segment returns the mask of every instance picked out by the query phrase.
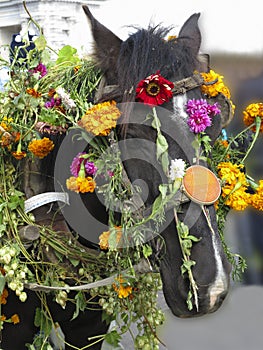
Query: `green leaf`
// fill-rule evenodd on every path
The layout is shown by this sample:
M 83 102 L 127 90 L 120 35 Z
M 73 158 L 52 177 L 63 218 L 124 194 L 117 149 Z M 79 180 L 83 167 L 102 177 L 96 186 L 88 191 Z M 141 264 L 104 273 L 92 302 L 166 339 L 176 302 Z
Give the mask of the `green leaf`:
M 121 339 L 121 337 L 116 330 L 114 330 L 110 332 L 105 336 L 106 343 L 107 342 L 115 347 L 117 347 L 119 343 L 119 342 Z
M 181 267 L 182 274 L 184 274 L 186 272 L 190 271 L 192 267 L 193 266 L 197 263 L 196 262 L 192 260 L 188 260 L 184 261 Z
M 193 308 L 192 299 L 193 295 L 191 291 L 192 290 L 189 290 L 188 295 L 186 302 L 189 310 L 191 311 Z
M 76 259 L 70 258 L 69 259 L 69 260 L 74 267 L 77 267 L 78 266 L 80 261 Z
M 202 239 L 197 237 L 196 236 L 190 235 L 189 235 L 186 237 L 194 242 L 198 242 Z
M 108 314 L 104 311 L 102 314 L 102 321 L 105 322 L 107 323 L 105 324 L 110 324 L 112 321 L 112 316 Z
M 168 185 L 166 184 L 160 184 L 159 186 L 159 190 L 161 194 L 161 198 L 164 199 L 166 198 L 167 193 L 168 189 Z
M 152 126 L 155 130 L 159 131 L 161 126 L 161 124 L 159 118 L 156 116 L 152 121 Z
M 84 295 L 82 291 L 80 291 L 76 294 L 75 298 L 76 302 L 76 309 L 73 315 L 71 320 L 72 320 L 78 317 L 79 313 L 79 311 L 84 311 L 86 307 L 86 300 Z
M 40 35 L 34 42 L 35 45 L 38 51 L 43 51 L 46 47 L 46 43 L 47 43 L 45 38 L 44 35 Z
M 65 63 L 70 64 L 68 63 L 75 64 L 79 63 L 80 60 L 78 56 L 77 55 L 77 49 L 76 49 L 69 45 L 67 45 L 63 47 L 59 50 L 58 57 L 56 61 L 56 64 L 60 64 Z
M 162 204 L 162 197 L 160 194 L 155 200 L 152 206 L 152 212 L 150 216 L 151 217 L 152 217 L 157 213 L 160 208 L 160 207 Z
M 143 254 L 145 258 L 147 258 L 152 255 L 152 250 L 151 246 L 150 246 L 146 244 L 146 245 L 143 246 Z
M 51 320 L 47 317 L 44 311 L 39 308 L 36 308 L 35 316 L 34 321 L 35 326 L 40 328 L 40 331 L 44 332 L 45 336 L 49 336 L 51 332 L 52 328 L 52 324 Z
M 0 293 L 1 295 L 3 291 L 5 286 L 6 280 L 5 278 L 1 273 L 0 278 Z
M 158 134 L 156 141 L 157 149 L 157 159 L 160 159 L 161 155 L 166 152 L 167 152 L 168 148 L 168 144 L 166 139 L 162 134 Z
M 177 226 L 178 233 L 180 234 L 181 238 L 183 238 L 183 239 L 187 238 L 189 233 L 189 229 L 187 225 L 186 225 L 182 222 L 180 222 Z

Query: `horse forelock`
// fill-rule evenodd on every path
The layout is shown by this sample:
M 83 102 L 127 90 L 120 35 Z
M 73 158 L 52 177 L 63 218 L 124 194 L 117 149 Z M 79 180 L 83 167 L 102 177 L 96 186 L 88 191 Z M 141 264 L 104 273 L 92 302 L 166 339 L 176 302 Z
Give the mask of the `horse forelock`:
M 170 28 L 166 28 L 159 26 L 144 29 L 140 29 L 121 44 L 120 52 L 117 65 L 118 84 L 123 94 L 124 98 L 124 102 L 134 101 L 135 97 L 135 89 L 140 80 L 144 79 L 148 76 L 155 73 L 159 70 L 162 75 L 167 79 L 173 81 L 177 81 L 192 74 L 198 63 L 197 58 L 190 48 L 184 45 L 180 38 L 173 40 L 166 40 L 165 38 L 170 31 Z

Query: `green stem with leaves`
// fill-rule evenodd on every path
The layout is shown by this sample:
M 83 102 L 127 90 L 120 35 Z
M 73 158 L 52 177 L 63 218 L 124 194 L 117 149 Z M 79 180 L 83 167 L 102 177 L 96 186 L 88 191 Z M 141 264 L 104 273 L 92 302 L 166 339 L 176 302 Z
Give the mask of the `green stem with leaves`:
M 261 125 L 261 117 L 258 117 L 257 115 L 255 122 L 256 130 L 252 141 L 246 153 L 241 162 L 241 163 L 245 163 L 244 162 L 253 148 L 259 134 Z

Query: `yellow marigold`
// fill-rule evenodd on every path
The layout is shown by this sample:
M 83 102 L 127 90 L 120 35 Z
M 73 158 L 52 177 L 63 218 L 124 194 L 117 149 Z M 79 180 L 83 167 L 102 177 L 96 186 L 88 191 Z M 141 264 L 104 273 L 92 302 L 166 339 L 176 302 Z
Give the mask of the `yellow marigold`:
M 0 317 L 0 321 L 4 322 L 6 320 L 6 316 L 2 314 Z
M 132 292 L 132 288 L 128 283 L 128 282 L 124 280 L 122 276 L 121 275 L 114 279 L 118 282 L 117 283 L 113 283 L 113 288 L 117 293 L 119 298 L 125 298 L 129 296 Z
M 11 320 L 13 324 L 18 324 L 20 321 L 19 316 L 16 314 L 15 314 L 11 316 Z
M 35 98 L 41 97 L 42 94 L 33 88 L 27 88 L 27 91 L 26 89 L 27 94 L 28 94 Z
M 227 97 L 229 100 L 231 96 L 229 88 L 223 83 L 223 79 L 224 77 L 216 73 L 212 70 L 211 70 L 207 73 L 201 73 L 202 76 L 205 82 L 209 83 L 213 81 L 217 80 L 214 84 L 210 85 L 202 85 L 201 87 L 201 91 L 205 94 L 211 97 L 214 97 L 221 93 Z
M 245 174 L 243 171 L 244 167 L 242 164 L 234 164 L 230 162 L 222 162 L 218 164 L 218 174 L 220 178 L 221 179 L 222 179 L 224 183 L 232 187 L 230 188 L 233 189 L 238 181 L 240 183 L 243 185 L 247 185 Z
M 2 119 L 2 120 L 0 124 L 0 129 L 2 128 L 6 131 L 8 131 L 12 129 L 12 126 L 9 124 L 13 122 L 13 118 L 9 118 L 6 116 L 5 115 Z M 4 130 L 0 130 L 1 134 L 3 131 Z
M 54 144 L 53 141 L 46 137 L 42 138 L 44 139 L 33 140 L 29 143 L 28 148 L 30 152 L 31 152 L 37 157 L 41 159 L 48 155 L 53 149 L 54 148 Z
M 106 231 L 102 233 L 99 237 L 99 245 L 102 250 L 105 250 L 109 248 L 109 238 L 111 234 L 114 234 L 115 236 L 116 247 L 118 247 L 118 245 L 121 239 L 122 235 L 122 231 L 120 226 L 116 226 L 115 225 L 114 230 L 110 231 Z
M 73 177 L 73 176 L 66 180 L 66 185 L 68 189 L 77 193 L 81 193 L 94 192 L 94 191 L 96 187 L 96 183 L 93 179 L 92 177 Z
M 175 41 L 177 38 L 177 36 L 176 35 L 169 35 L 167 39 L 167 41 L 173 41 L 171 40 Z
M 251 195 L 250 198 L 250 204 L 256 209 L 262 211 L 263 209 L 263 180 L 260 180 L 259 183 L 258 188 L 256 190 L 255 194 Z
M 247 207 L 250 203 L 250 199 L 251 195 L 250 194 L 246 192 L 246 187 L 242 186 L 240 188 L 232 190 L 233 191 L 229 192 L 229 188 L 224 188 L 222 189 L 223 195 L 226 195 L 225 201 L 225 205 L 229 206 L 229 207 L 239 211 L 246 209 Z
M 260 132 L 263 132 L 263 103 L 253 103 L 249 105 L 248 105 L 244 111 L 243 112 L 243 118 L 244 124 L 248 126 L 252 125 L 255 121 L 256 116 L 261 118 Z M 256 131 L 256 127 L 254 125 L 251 130 Z
M 119 118 L 121 114 L 120 110 L 116 106 L 116 101 L 108 101 L 103 103 L 96 105 L 89 109 L 81 119 L 79 125 L 89 132 L 97 136 L 104 136 L 108 135 L 111 129 L 116 127 L 116 122 L 118 118 Z
M 248 185 L 244 172 L 242 171 L 244 167 L 242 164 L 238 165 L 230 162 L 222 162 L 218 164 L 218 174 L 223 183 L 222 190 L 222 196 L 224 199 L 224 203 L 230 207 L 237 210 L 243 210 L 249 205 L 250 199 L 250 194 L 246 192 Z

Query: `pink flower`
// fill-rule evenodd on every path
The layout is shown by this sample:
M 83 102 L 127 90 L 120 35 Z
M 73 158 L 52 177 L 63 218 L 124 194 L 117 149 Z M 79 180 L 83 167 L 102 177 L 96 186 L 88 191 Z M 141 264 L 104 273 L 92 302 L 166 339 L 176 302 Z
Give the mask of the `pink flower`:
M 47 69 L 45 65 L 41 63 L 40 63 L 32 70 L 33 74 L 36 73 L 40 73 L 39 75 L 39 79 L 40 78 L 44 77 L 47 73 Z
M 50 100 L 50 101 L 45 102 L 44 106 L 49 109 L 50 108 L 56 107 L 61 105 L 61 100 L 60 98 L 56 98 L 52 97 Z
M 95 175 L 97 168 L 93 162 L 88 161 L 87 157 L 85 152 L 81 152 L 83 153 L 78 153 L 76 157 L 75 156 L 70 166 L 70 170 L 72 175 L 78 178 L 82 163 L 84 163 L 84 166 L 86 175 Z
M 211 105 L 204 99 L 193 99 L 188 101 L 186 106 L 186 110 L 189 116 L 187 123 L 189 126 L 191 131 L 195 133 L 199 133 L 204 131 L 207 127 L 211 126 L 212 122 L 211 116 L 212 117 L 220 113 L 220 110 L 217 103 Z

